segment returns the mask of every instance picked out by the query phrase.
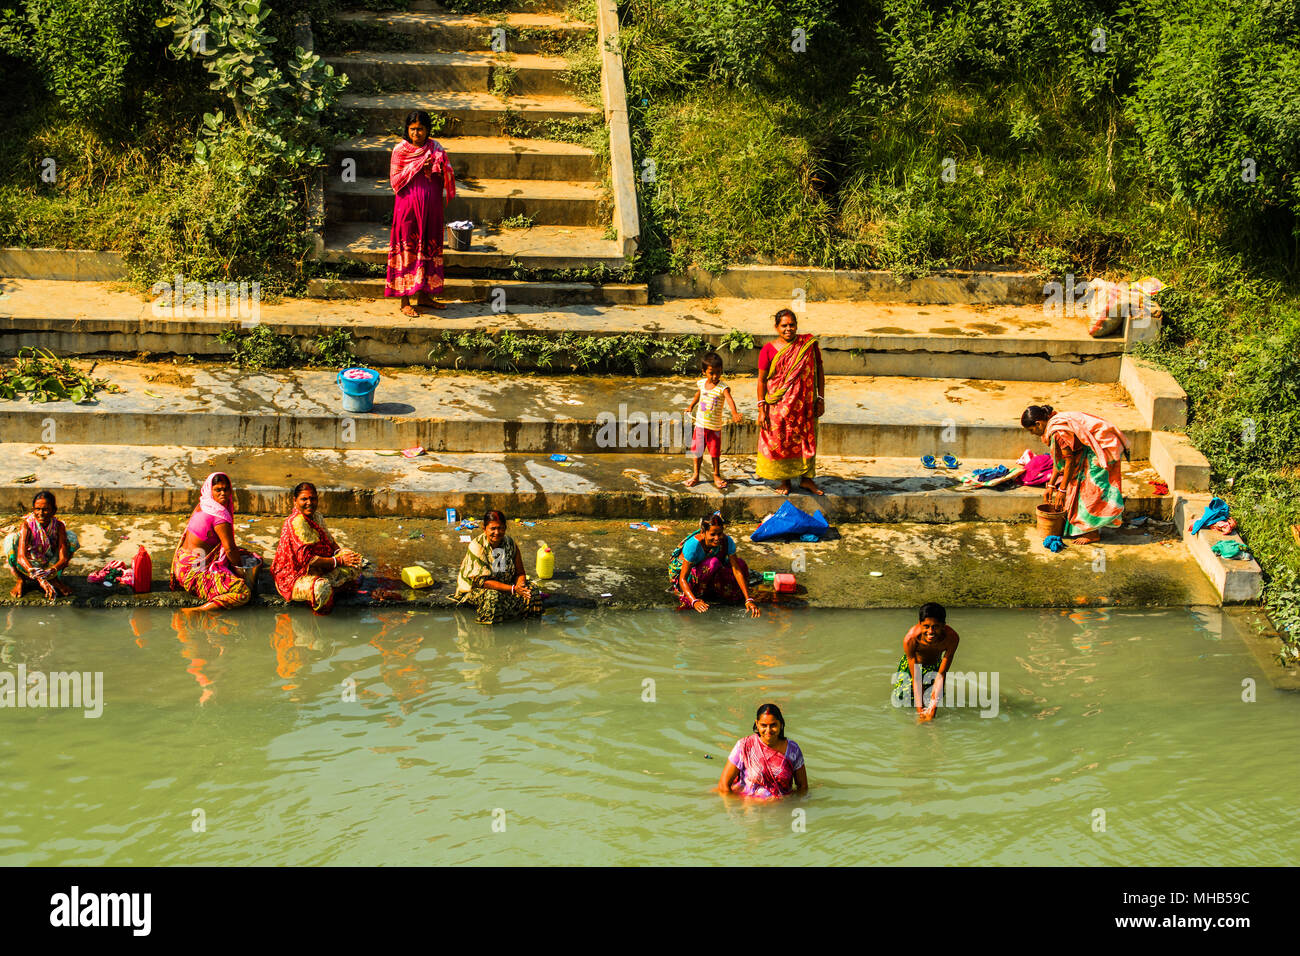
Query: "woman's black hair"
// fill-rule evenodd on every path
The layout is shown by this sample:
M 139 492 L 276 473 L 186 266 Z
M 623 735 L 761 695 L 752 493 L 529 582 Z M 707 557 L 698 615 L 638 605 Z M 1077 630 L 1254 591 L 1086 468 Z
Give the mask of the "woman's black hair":
M 409 126 L 417 121 L 430 130 L 430 135 L 432 135 L 432 121 L 430 115 L 427 111 L 418 109 L 412 109 L 406 116 L 402 129 L 402 138 L 409 142 Z
M 774 325 L 779 325 L 783 316 L 788 315 L 797 323 L 797 317 L 793 311 L 787 308 L 778 311 L 774 317 Z
M 297 497 L 301 494 L 304 489 L 310 489 L 314 495 L 318 495 L 318 491 L 313 483 L 304 480 L 295 486 L 292 493 L 292 500 L 296 501 Z
M 725 528 L 728 525 L 726 519 L 721 515 L 720 511 L 714 511 L 711 515 L 701 518 L 700 527 L 700 531 L 706 531 L 711 527 Z
M 37 502 L 43 498 L 49 500 L 49 505 L 52 511 L 57 511 L 57 505 L 54 493 L 48 490 L 40 490 L 34 496 L 32 500 L 33 509 Z
M 702 369 L 706 369 L 710 367 L 715 367 L 721 370 L 723 365 L 722 359 L 718 353 L 714 351 L 708 351 L 701 358 L 701 365 Z
M 778 739 L 782 740 L 786 739 L 785 733 L 786 723 L 780 708 L 774 703 L 765 703 L 758 708 L 753 725 L 754 732 L 757 733 L 757 720 L 764 715 L 769 714 L 776 718 L 780 724 L 780 730 Z
M 946 609 L 941 605 L 934 602 L 930 602 L 920 606 L 918 621 L 923 621 L 927 619 L 931 619 L 935 620 L 941 624 L 946 624 Z
M 233 490 L 233 483 L 228 474 L 219 472 L 213 474 L 213 486 L 224 483 Z
M 491 523 L 495 522 L 500 523 L 503 527 L 507 524 L 507 519 L 503 512 L 499 510 L 493 509 L 485 512 L 483 519 L 483 524 L 484 530 Z
M 1021 424 L 1023 428 L 1029 429 L 1035 424 L 1041 422 L 1045 422 L 1052 418 L 1056 413 L 1054 409 L 1050 406 L 1031 405 L 1024 410 L 1021 417 Z

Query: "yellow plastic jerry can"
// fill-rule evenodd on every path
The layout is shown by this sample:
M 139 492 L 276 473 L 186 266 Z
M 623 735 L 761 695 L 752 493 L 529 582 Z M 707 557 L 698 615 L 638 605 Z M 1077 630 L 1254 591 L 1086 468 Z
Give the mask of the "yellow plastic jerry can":
M 536 559 L 536 571 L 538 579 L 545 580 L 553 577 L 555 565 L 555 555 L 545 542 L 540 542 Z
M 431 575 L 424 567 L 414 566 L 402 568 L 401 575 L 402 581 L 409 587 L 415 589 L 425 588 L 433 584 L 433 580 Z

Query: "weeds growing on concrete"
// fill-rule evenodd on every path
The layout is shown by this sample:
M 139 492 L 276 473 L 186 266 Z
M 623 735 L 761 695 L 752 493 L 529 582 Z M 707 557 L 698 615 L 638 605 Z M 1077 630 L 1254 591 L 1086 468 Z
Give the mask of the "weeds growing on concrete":
M 94 364 L 86 373 L 76 369 L 68 359 L 59 359 L 46 350 L 23 346 L 19 351 L 12 367 L 0 369 L 0 400 L 14 400 L 25 394 L 31 402 L 70 401 L 78 403 L 93 401 L 96 391 L 119 392 L 121 387 L 92 375 Z
M 525 368 L 571 372 L 597 372 L 642 375 L 653 362 L 667 361 L 675 374 L 683 374 L 706 348 L 703 338 L 692 335 L 659 338 L 644 334 L 592 335 L 565 332 L 554 336 L 506 331 L 494 334 L 476 330 L 471 332 L 443 332 L 439 343 L 428 355 L 432 361 L 453 352 L 458 360 L 467 357 L 481 357 L 497 369 L 515 371 Z

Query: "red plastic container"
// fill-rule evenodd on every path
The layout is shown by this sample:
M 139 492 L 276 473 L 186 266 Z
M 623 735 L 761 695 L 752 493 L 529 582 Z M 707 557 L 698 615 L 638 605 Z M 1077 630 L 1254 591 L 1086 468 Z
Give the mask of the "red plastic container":
M 774 575 L 773 584 L 775 593 L 791 593 L 795 592 L 796 586 L 796 580 L 795 575 L 788 573 L 778 573 Z
M 132 566 L 133 578 L 133 589 L 135 593 L 147 593 L 151 590 L 152 580 L 152 565 L 151 558 L 146 548 L 141 544 L 133 560 Z

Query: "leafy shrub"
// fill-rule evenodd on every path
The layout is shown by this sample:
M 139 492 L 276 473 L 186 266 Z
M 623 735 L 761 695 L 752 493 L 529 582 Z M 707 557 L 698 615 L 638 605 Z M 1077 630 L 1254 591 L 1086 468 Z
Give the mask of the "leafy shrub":
M 130 113 L 126 107 L 140 85 L 147 82 L 146 71 L 152 71 L 161 45 L 152 20 L 163 10 L 163 0 L 24 0 L 21 9 L 7 10 L 0 31 L 0 50 L 33 64 L 62 107 L 79 118 L 110 126 L 120 124 Z
M 1293 227 L 1300 214 L 1300 115 L 1300 59 L 1297 3 L 1290 1 L 1241 6 L 1204 2 L 1191 4 L 1165 28 L 1160 48 L 1133 99 L 1135 123 L 1143 138 L 1145 154 L 1175 195 L 1199 210 L 1221 210 L 1234 220 L 1254 224 L 1276 222 L 1279 211 Z

